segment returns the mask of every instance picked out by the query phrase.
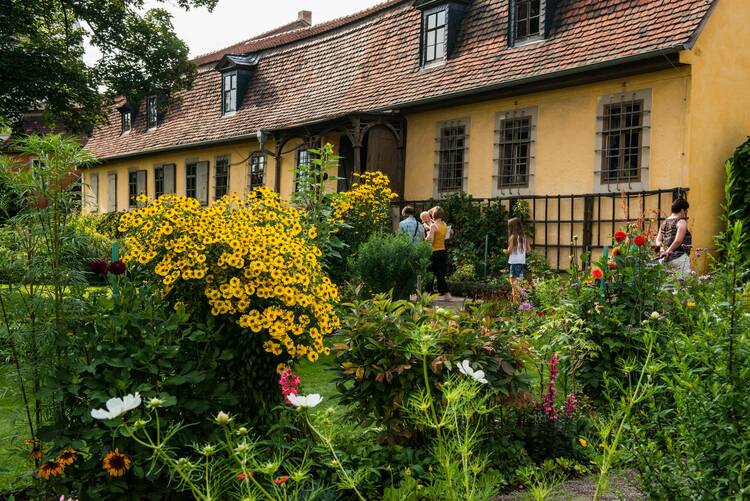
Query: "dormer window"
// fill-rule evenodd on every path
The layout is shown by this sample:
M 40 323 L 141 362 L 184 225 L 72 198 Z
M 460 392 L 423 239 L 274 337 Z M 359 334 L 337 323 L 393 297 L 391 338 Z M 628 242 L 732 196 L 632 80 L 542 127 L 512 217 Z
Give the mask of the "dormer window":
M 417 0 L 415 6 L 422 11 L 421 50 L 421 65 L 426 66 L 432 66 L 447 60 L 452 54 L 457 42 L 462 21 L 467 8 L 472 0 Z
M 259 61 L 259 56 L 252 55 L 225 55 L 220 62 L 216 65 L 215 70 L 221 73 L 221 111 L 223 115 L 231 114 L 240 108 L 249 85 L 250 78 L 254 69 L 257 65 Z
M 440 9 L 424 13 L 424 64 L 429 64 L 436 61 L 444 59 L 445 55 L 447 10 L 441 7 Z
M 147 111 L 146 109 L 147 117 L 147 129 L 153 129 L 158 126 L 158 99 L 156 95 L 152 95 L 147 97 Z
M 128 108 L 120 108 L 121 130 L 122 134 L 129 132 L 132 128 L 132 111 Z
M 223 106 L 223 112 L 224 114 L 236 111 L 237 107 L 237 72 L 236 71 L 223 74 L 222 84 Z
M 512 5 L 510 25 L 511 37 L 511 44 L 515 45 L 527 42 L 541 40 L 544 36 L 545 14 L 546 0 L 511 0 Z

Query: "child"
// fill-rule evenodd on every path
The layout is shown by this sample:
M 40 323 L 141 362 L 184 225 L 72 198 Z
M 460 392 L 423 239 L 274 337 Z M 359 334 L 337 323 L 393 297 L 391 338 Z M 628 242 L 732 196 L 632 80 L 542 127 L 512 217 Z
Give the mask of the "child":
M 520 303 L 520 287 L 519 282 L 524 279 L 524 270 L 526 262 L 526 254 L 531 252 L 531 247 L 524 233 L 522 222 L 519 218 L 513 218 L 508 221 L 508 245 L 507 252 L 509 256 L 508 262 L 510 270 L 510 281 L 512 289 L 512 298 L 515 303 Z

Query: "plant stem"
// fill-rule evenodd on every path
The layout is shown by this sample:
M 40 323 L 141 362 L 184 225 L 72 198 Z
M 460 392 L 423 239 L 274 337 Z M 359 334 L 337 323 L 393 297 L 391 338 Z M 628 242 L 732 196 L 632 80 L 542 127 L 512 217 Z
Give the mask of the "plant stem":
M 346 479 L 349 484 L 356 494 L 361 501 L 365 501 L 365 498 L 361 495 L 356 486 L 344 468 L 343 465 L 336 454 L 334 449 L 330 441 L 325 437 L 314 427 L 309 419 L 309 415 L 305 414 L 305 419 L 307 423 L 310 428 L 325 444 L 329 448 L 336 463 L 338 467 Z

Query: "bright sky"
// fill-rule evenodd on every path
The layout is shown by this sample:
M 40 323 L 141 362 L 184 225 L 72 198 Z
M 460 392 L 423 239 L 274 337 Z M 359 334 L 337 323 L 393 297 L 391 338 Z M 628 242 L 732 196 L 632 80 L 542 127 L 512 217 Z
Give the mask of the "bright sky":
M 196 56 L 219 49 L 296 20 L 299 11 L 306 10 L 312 11 L 314 24 L 351 14 L 381 2 L 383 0 L 220 0 L 211 14 L 203 8 L 186 11 L 176 6 L 176 2 L 169 0 L 162 2 L 154 0 L 146 0 L 146 8 L 159 7 L 166 8 L 172 15 L 176 33 L 189 46 L 191 58 Z M 98 60 L 98 52 L 89 49 L 85 58 L 88 63 Z

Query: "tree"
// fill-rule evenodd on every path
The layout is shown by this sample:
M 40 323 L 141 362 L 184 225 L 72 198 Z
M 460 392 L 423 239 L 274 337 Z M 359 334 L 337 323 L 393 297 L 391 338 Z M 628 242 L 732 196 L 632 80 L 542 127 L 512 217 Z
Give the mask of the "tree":
M 170 14 L 164 9 L 152 9 L 142 14 L 145 0 L 0 0 L 0 116 L 6 116 L 17 128 L 23 112 L 42 107 L 51 123 L 57 123 L 74 132 L 91 132 L 96 124 L 105 119 L 107 106 L 111 104 L 116 96 L 124 96 L 131 107 L 136 106 L 147 94 L 158 93 L 166 96 L 191 87 L 196 73 L 195 65 L 188 59 L 188 47 L 174 33 Z M 87 66 L 82 59 L 86 40 L 101 51 L 102 57 L 94 67 Z M 219 0 L 171 0 L 183 8 L 206 7 L 211 11 Z

